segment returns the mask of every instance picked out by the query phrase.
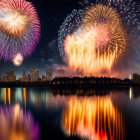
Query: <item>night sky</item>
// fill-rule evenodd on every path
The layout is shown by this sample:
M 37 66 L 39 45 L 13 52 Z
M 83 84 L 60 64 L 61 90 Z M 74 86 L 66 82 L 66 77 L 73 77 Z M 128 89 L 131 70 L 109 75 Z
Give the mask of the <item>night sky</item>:
M 59 53 L 58 46 L 57 37 L 58 39 L 58 32 L 61 26 L 68 14 L 72 14 L 71 13 L 73 9 L 77 9 L 77 10 L 82 8 L 78 1 L 83 1 L 81 0 L 26 0 L 32 2 L 36 9 L 37 10 L 41 25 L 41 37 L 39 43 L 34 51 L 31 56 L 30 56 L 23 61 L 22 65 L 18 67 L 16 66 L 11 62 L 5 62 L 1 60 L 0 61 L 0 70 L 2 73 L 2 75 L 4 75 L 6 71 L 11 70 L 9 69 L 14 69 L 17 76 L 19 78 L 21 74 L 23 69 L 24 69 L 29 73 L 30 69 L 34 68 L 38 68 L 40 72 L 40 76 L 41 76 L 45 73 L 46 69 L 50 67 L 55 68 L 56 66 L 60 66 L 60 67 L 65 65 Z M 139 73 L 140 69 L 140 56 L 139 41 L 138 43 L 134 41 L 133 42 L 133 46 L 130 47 L 133 49 L 128 48 L 128 50 L 123 59 L 124 60 L 119 61 L 120 64 L 115 67 L 115 70 L 120 71 L 118 72 L 123 71 L 125 74 L 127 70 L 129 74 L 130 73 L 132 73 L 136 72 Z M 94 0 L 90 1 L 94 2 Z M 140 0 L 136 0 L 134 1 L 138 1 Z
M 30 69 L 35 67 L 39 69 L 41 74 L 40 73 L 40 77 L 46 70 L 46 68 L 55 65 L 53 64 L 60 65 L 64 64 L 62 58 L 60 57 L 57 42 L 57 38 L 59 29 L 61 25 L 65 19 L 67 15 L 71 13 L 73 9 L 79 9 L 80 7 L 79 1 L 77 0 L 29 0 L 32 2 L 36 9 L 38 13 L 41 25 L 41 36 L 40 41 L 38 45 L 32 54 L 32 55 L 27 58 L 23 61 L 22 65 L 18 67 L 12 64 L 14 63 L 10 62 L 6 62 L 2 61 L 0 62 L 1 70 L 2 74 L 11 69 L 14 69 L 16 74 L 18 77 L 20 76 L 23 69 L 26 69 L 28 73 Z

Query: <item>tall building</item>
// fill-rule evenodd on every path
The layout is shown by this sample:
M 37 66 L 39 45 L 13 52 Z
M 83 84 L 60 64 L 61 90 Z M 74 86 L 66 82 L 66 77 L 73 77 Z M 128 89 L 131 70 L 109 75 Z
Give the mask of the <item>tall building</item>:
M 41 81 L 44 82 L 46 81 L 46 78 L 43 74 L 42 77 Z
M 140 84 L 140 75 L 136 74 L 133 74 L 133 82 L 139 84 Z
M 51 81 L 52 79 L 53 73 L 51 68 L 50 68 L 46 70 L 46 79 L 47 81 Z
M 22 74 L 22 78 L 25 79 L 27 78 L 26 71 L 27 70 L 23 70 Z
M 14 73 L 14 70 L 9 70 L 11 71 L 6 72 L 6 75 L 2 77 L 2 81 L 5 82 L 15 82 L 16 81 L 16 77 Z
M 58 77 L 65 77 L 65 70 L 61 69 L 59 69 L 58 72 Z
M 23 82 L 27 82 L 28 80 L 27 73 L 26 75 L 26 70 L 23 70 L 22 72 L 22 76 L 21 81 Z
M 29 83 L 31 80 L 31 75 L 29 73 L 27 77 L 28 81 Z
M 39 73 L 38 69 L 35 68 L 31 70 L 30 73 L 31 78 L 31 82 L 35 82 L 39 81 Z

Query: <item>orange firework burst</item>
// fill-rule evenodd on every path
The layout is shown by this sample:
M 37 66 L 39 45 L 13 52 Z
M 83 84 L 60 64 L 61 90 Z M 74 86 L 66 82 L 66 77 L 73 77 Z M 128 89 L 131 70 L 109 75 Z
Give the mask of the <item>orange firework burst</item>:
M 105 71 L 110 72 L 114 64 L 118 59 L 124 52 L 126 48 L 127 37 L 120 18 L 118 14 L 114 9 L 107 6 L 102 5 L 98 4 L 100 5 L 93 6 L 88 9 L 85 13 L 83 18 L 83 22 L 80 28 L 74 33 L 72 35 L 68 35 L 64 43 L 64 48 L 66 55 L 68 63 L 71 69 L 75 71 L 79 71 L 83 73 L 83 74 L 87 76 L 92 76 L 94 75 L 98 76 Z
M 100 25 L 100 31 L 98 32 L 100 37 L 103 41 L 106 40 L 106 37 L 110 36 L 110 40 L 107 41 L 106 44 L 102 44 L 102 43 L 97 37 L 97 41 L 99 41 L 98 47 L 100 47 L 100 51 L 100 53 L 104 53 L 109 50 L 109 52 L 116 50 L 115 47 L 117 43 L 118 49 L 117 56 L 119 57 L 125 50 L 127 42 L 126 44 L 126 40 L 127 41 L 125 29 L 123 27 L 121 19 L 119 15 L 116 10 L 108 6 L 103 5 L 99 4 L 100 5 L 93 6 L 88 9 L 85 13 L 83 20 L 83 22 L 82 26 L 86 28 L 97 27 Z M 101 47 L 99 46 L 103 46 Z M 105 36 L 106 35 L 108 36 Z
M 62 119 L 62 123 L 66 134 L 71 135 L 77 135 L 82 137 L 83 138 L 87 138 L 91 140 L 123 140 L 124 138 L 124 124 L 123 120 L 122 115 L 118 110 L 118 109 L 114 107 L 112 102 L 110 98 L 108 97 L 103 97 L 101 98 L 90 99 L 78 100 L 77 98 L 70 100 L 68 108 L 63 114 Z

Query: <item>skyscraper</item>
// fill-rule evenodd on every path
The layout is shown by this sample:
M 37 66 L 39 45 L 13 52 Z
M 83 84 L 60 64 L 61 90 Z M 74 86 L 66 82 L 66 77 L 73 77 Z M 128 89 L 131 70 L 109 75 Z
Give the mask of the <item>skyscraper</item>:
M 35 82 L 39 81 L 39 73 L 38 69 L 35 68 L 31 70 L 30 73 L 31 78 L 31 82 Z
M 47 81 L 51 81 L 52 79 L 53 73 L 51 68 L 50 68 L 46 70 L 46 79 Z
M 26 82 L 28 81 L 27 74 L 26 75 L 26 70 L 23 70 L 22 72 L 22 76 L 21 81 Z

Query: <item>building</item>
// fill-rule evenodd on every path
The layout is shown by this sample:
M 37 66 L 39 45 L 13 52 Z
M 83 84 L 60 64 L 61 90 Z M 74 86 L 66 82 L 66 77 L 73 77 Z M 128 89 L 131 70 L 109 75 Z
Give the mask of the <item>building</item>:
M 31 78 L 31 82 L 35 82 L 39 81 L 39 73 L 38 69 L 35 68 L 31 70 L 30 73 Z
M 51 81 L 52 79 L 53 73 L 51 68 L 50 68 L 46 70 L 46 79 L 47 81 Z
M 22 79 L 25 80 L 27 79 L 26 71 L 24 70 L 23 69 L 22 75 Z
M 28 81 L 29 83 L 31 80 L 31 75 L 29 73 L 27 77 Z
M 140 84 L 140 75 L 136 74 L 133 74 L 133 82 L 137 84 Z
M 65 77 L 65 70 L 61 69 L 59 69 L 58 72 L 58 76 L 56 77 Z
M 43 74 L 41 81 L 44 82 L 46 81 L 46 78 Z
M 11 71 L 6 72 L 6 75 L 2 77 L 2 82 L 15 82 L 16 81 L 16 77 L 14 73 L 14 70 L 9 70 Z
M 22 73 L 22 77 L 18 79 L 20 80 L 18 81 L 24 82 L 28 82 L 28 78 L 26 72 L 26 70 L 23 70 Z

